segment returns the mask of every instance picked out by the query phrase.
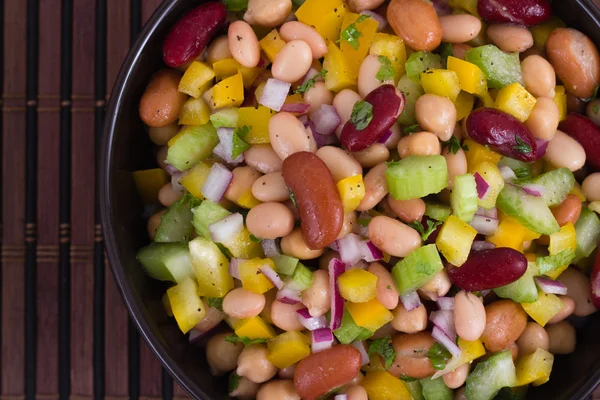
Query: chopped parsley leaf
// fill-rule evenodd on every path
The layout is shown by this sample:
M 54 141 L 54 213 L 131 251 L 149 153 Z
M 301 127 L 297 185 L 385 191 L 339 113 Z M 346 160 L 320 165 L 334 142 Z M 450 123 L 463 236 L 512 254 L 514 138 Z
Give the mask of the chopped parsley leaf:
M 361 15 L 356 21 L 348 26 L 345 30 L 341 32 L 340 39 L 346 41 L 357 51 L 359 47 L 359 38 L 363 36 L 362 32 L 359 31 L 356 25 L 362 22 L 368 18 L 371 18 L 367 15 Z
M 208 305 L 221 311 L 223 310 L 222 308 L 223 298 L 211 297 L 206 297 L 205 299 Z
M 446 366 L 446 362 L 451 359 L 452 355 L 446 348 L 439 343 L 435 343 L 428 351 L 427 356 L 432 363 L 434 369 L 439 370 L 443 370 Z
M 414 124 L 404 128 L 403 131 L 406 134 L 411 134 L 417 132 L 421 130 L 420 126 L 418 124 Z
M 519 152 L 523 154 L 527 154 L 532 152 L 532 147 L 527 144 L 524 142 L 522 140 L 517 134 L 516 136 L 516 143 L 518 143 L 514 146 L 514 150 Z
M 438 226 L 442 225 L 444 223 L 441 221 L 437 221 L 427 220 L 427 229 L 425 229 L 421 222 L 417 221 L 412 221 L 409 225 L 420 233 L 423 241 L 426 241 L 432 233 L 436 230 Z
M 229 394 L 235 391 L 238 388 L 241 378 L 243 378 L 234 372 L 232 372 L 229 377 L 228 390 Z
M 364 130 L 369 124 L 373 118 L 373 106 L 369 103 L 363 100 L 360 100 L 354 105 L 351 116 L 351 123 L 355 126 L 357 130 Z
M 368 353 L 370 357 L 375 354 L 379 354 L 385 362 L 385 367 L 386 369 L 391 366 L 396 355 L 390 336 L 372 341 L 369 346 Z
M 247 338 L 249 337 L 240 337 L 235 334 L 226 337 L 224 341 L 235 344 L 236 343 L 241 343 L 245 345 L 246 346 L 254 344 L 258 344 L 267 343 L 268 339 L 264 338 L 252 339 Z
M 295 92 L 297 94 L 302 94 L 309 90 L 311 88 L 315 87 L 316 79 L 320 78 L 324 79 L 328 71 L 327 70 L 323 68 L 316 76 L 310 79 L 306 82 L 297 88 Z
M 390 59 L 384 56 L 378 55 L 378 60 L 381 65 L 379 70 L 376 75 L 376 77 L 380 82 L 395 80 L 395 71 L 392 65 Z
M 232 159 L 237 158 L 241 154 L 250 148 L 250 146 L 245 140 L 252 128 L 246 125 L 235 129 L 232 139 Z

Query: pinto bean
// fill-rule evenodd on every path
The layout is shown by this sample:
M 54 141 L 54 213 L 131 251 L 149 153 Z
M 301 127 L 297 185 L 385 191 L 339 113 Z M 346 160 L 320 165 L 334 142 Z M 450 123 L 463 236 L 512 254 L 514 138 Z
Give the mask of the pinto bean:
M 151 78 L 140 100 L 139 111 L 140 117 L 144 123 L 150 127 L 158 128 L 168 126 L 176 122 L 179 116 L 182 107 L 188 96 L 178 91 L 179 82 L 182 76 L 176 70 L 161 70 L 154 74 Z
M 221 375 L 235 369 L 238 361 L 238 357 L 244 348 L 244 345 L 240 343 L 230 343 L 225 340 L 226 337 L 231 335 L 231 333 L 222 333 L 214 336 L 207 342 L 206 353 L 207 361 L 213 375 Z
M 491 352 L 496 352 L 504 349 L 519 338 L 525 329 L 527 322 L 527 315 L 521 306 L 511 300 L 500 300 L 492 303 L 485 307 L 486 315 L 486 325 L 482 335 L 481 339 L 486 348 Z
M 424 305 L 422 304 L 418 307 L 410 311 L 407 311 L 403 304 L 399 303 L 397 307 L 393 312 L 394 317 L 391 322 L 392 327 L 400 332 L 411 334 L 426 330 L 428 321 L 427 311 Z
M 551 209 L 552 212 L 559 225 L 561 227 L 569 223 L 575 224 L 579 217 L 582 209 L 582 202 L 579 196 L 573 194 L 569 194 L 561 204 Z
M 302 292 L 302 302 L 308 309 L 311 316 L 316 317 L 322 316 L 330 310 L 331 302 L 329 283 L 329 275 L 327 271 L 321 270 L 313 271 L 313 280 L 310 287 Z
M 236 372 L 239 376 L 247 377 L 250 381 L 257 383 L 262 383 L 268 381 L 276 375 L 277 369 L 268 359 L 267 355 L 268 353 L 266 344 L 254 344 L 244 348 L 240 354 L 238 360 L 238 364 Z
M 391 367 L 387 371 L 398 378 L 402 374 L 413 378 L 420 379 L 433 375 L 435 371 L 430 360 L 426 355 L 429 350 L 435 341 L 429 332 L 421 332 L 413 334 L 399 334 L 392 339 L 392 344 L 396 353 L 396 355 Z
M 443 30 L 435 10 L 432 4 L 421 0 L 392 0 L 389 5 L 387 11 L 387 19 L 394 32 L 403 39 L 406 44 L 412 49 L 418 51 L 432 51 L 440 45 L 443 34 Z

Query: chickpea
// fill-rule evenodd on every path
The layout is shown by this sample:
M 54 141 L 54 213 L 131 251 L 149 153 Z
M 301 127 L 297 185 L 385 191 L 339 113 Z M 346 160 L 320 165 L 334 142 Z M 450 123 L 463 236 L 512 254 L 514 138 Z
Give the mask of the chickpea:
M 170 182 L 165 185 L 159 190 L 158 197 L 159 201 L 163 206 L 168 207 L 178 201 L 183 197 L 183 193 L 178 191 L 174 190 L 173 186 L 171 182 Z
M 149 127 L 148 132 L 150 138 L 152 142 L 159 146 L 163 146 L 167 144 L 169 140 L 175 136 L 179 132 L 180 128 L 177 123 L 173 123 L 173 124 L 162 127 Z
M 321 257 L 319 257 L 319 269 L 321 270 L 328 271 L 328 267 L 329 263 L 332 259 L 337 258 L 339 259 L 339 253 L 331 249 L 327 249 Z
M 313 280 L 310 287 L 302 292 L 302 302 L 308 309 L 311 316 L 316 317 L 322 316 L 330 310 L 331 302 L 329 283 L 329 272 L 322 270 L 313 271 Z
M 295 257 L 301 260 L 306 260 L 318 258 L 324 253 L 324 249 L 313 250 L 308 247 L 302 235 L 300 228 L 296 228 L 290 233 L 282 238 L 280 243 L 282 252 L 283 254 Z
M 229 397 L 235 397 L 242 400 L 253 400 L 255 397 L 260 387 L 261 384 L 255 383 L 244 377 L 241 377 L 239 381 L 236 389 L 229 393 Z
M 238 357 L 244 348 L 244 345 L 240 343 L 230 343 L 224 340 L 225 338 L 233 334 L 232 332 L 214 335 L 207 343 L 206 352 L 207 361 L 211 369 L 211 373 L 218 376 L 235 369 L 238 362 Z
M 484 306 L 482 302 L 477 296 L 470 292 L 460 291 L 455 297 L 454 323 L 458 336 L 464 340 L 473 341 L 480 338 L 485 328 L 486 322 L 486 314 Z
M 576 345 L 576 332 L 574 327 L 567 321 L 563 321 L 558 323 L 550 325 L 546 328 L 549 341 L 549 351 L 553 354 L 568 354 L 574 352 Z
M 467 164 L 465 152 L 462 148 L 459 148 L 455 154 L 450 149 L 446 148 L 441 153 L 446 160 L 448 171 L 449 185 L 449 189 L 453 189 L 453 184 L 455 177 L 466 174 L 467 172 Z
M 574 301 L 575 305 L 573 313 L 574 315 L 583 317 L 592 314 L 597 311 L 597 310 L 591 300 L 591 292 L 589 278 L 574 267 L 570 267 L 561 274 L 558 279 L 567 287 L 569 297 Z
M 469 373 L 470 366 L 469 362 L 460 366 L 453 371 L 447 373 L 442 376 L 444 382 L 448 387 L 452 389 L 456 389 L 460 387 L 464 384 Z
M 564 305 L 562 309 L 553 317 L 548 321 L 548 324 L 554 324 L 562 321 L 572 314 L 575 308 L 575 302 L 570 297 L 566 296 L 559 296 Z
M 428 132 L 418 132 L 411 135 L 403 137 L 398 144 L 398 152 L 401 158 L 405 158 L 414 155 L 420 156 L 435 155 L 439 155 L 441 152 L 441 145 L 439 139 L 435 134 Z
M 345 391 L 346 396 L 347 394 L 347 400 L 368 400 L 368 396 L 366 391 L 362 386 L 356 385 L 350 385 Z
M 596 172 L 589 175 L 583 180 L 582 187 L 583 194 L 584 194 L 588 201 L 592 202 L 593 201 L 600 201 L 600 172 Z
M 546 330 L 538 324 L 534 322 L 528 322 L 526 327 L 516 343 L 518 347 L 519 353 L 521 356 L 525 356 L 535 352 L 539 348 L 547 351 L 549 347 L 549 339 Z
M 292 11 L 292 0 L 249 0 L 247 10 L 244 16 L 245 21 L 252 25 L 258 25 L 269 28 L 275 27 L 281 25 Z
M 426 308 L 422 304 L 418 307 L 408 312 L 401 302 L 393 312 L 394 318 L 392 319 L 391 324 L 397 331 L 411 334 L 425 330 L 428 322 L 428 317 Z
M 294 365 L 279 370 L 278 373 L 278 377 L 281 379 L 293 379 L 294 374 L 295 370 L 297 364 L 292 364 Z
M 427 283 L 420 288 L 419 289 L 419 294 L 423 297 L 430 300 L 436 301 L 440 297 L 446 296 L 452 285 L 448 276 L 447 270 L 443 269 L 438 273 Z
M 215 38 L 209 46 L 207 52 L 207 63 L 211 65 L 218 61 L 225 60 L 223 59 L 233 58 L 232 54 L 229 47 L 228 37 L 225 35 Z
M 299 303 L 294 305 L 286 304 L 276 300 L 271 304 L 271 318 L 275 326 L 285 331 L 297 331 L 305 329 L 298 319 L 296 311 L 299 309 L 303 308 L 303 304 Z
M 257 383 L 262 383 L 268 381 L 276 375 L 277 369 L 267 358 L 267 346 L 263 344 L 254 344 L 244 348 L 239 355 L 236 373 L 240 376 L 246 377 L 251 381 Z
M 150 217 L 147 224 L 147 228 L 148 234 L 151 240 L 154 240 L 156 233 L 157 230 L 161 222 L 162 216 L 166 213 L 166 209 L 163 209 Z
M 292 380 L 273 380 L 262 385 L 260 389 L 257 394 L 256 400 L 301 400 L 295 389 L 294 384 Z

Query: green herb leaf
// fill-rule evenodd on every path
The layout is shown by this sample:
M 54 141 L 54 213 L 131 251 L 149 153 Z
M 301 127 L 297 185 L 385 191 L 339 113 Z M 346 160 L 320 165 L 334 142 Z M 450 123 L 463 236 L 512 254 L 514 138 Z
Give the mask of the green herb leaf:
M 411 377 L 404 374 L 402 374 L 398 377 L 402 380 L 406 382 L 412 382 L 418 380 L 415 378 Z
M 292 190 L 290 189 L 289 191 L 289 195 L 292 202 L 295 207 L 297 207 L 297 202 L 294 194 Z
M 598 113 L 600 109 L 600 107 L 596 104 L 594 104 L 592 108 L 592 110 L 594 114 L 598 114 Z
M 358 224 L 363 227 L 368 227 L 369 223 L 370 223 L 370 219 L 364 218 L 358 219 Z
M 442 60 L 442 64 L 443 68 L 447 68 L 447 60 L 449 56 L 454 56 L 452 45 L 449 43 L 443 43 L 438 47 L 437 51 L 440 56 Z
M 215 243 L 215 244 L 223 254 L 224 255 L 229 259 L 233 258 L 231 253 L 223 244 L 219 243 Z
M 385 369 L 389 368 L 392 364 L 395 357 L 396 353 L 392 344 L 391 337 L 390 336 L 383 338 L 372 341 L 369 346 L 368 353 L 370 357 L 375 354 L 379 354 L 385 362 Z
M 310 79 L 305 83 L 297 88 L 295 92 L 297 94 L 302 94 L 309 90 L 311 88 L 315 87 L 316 79 L 321 78 L 325 79 L 326 75 L 328 71 L 327 70 L 323 68 L 316 76 Z
M 380 82 L 387 81 L 391 81 L 395 80 L 395 71 L 392 66 L 391 61 L 386 57 L 381 55 L 377 57 L 381 66 L 379 70 L 376 75 L 376 77 Z
M 420 233 L 423 241 L 426 241 L 432 233 L 436 230 L 438 226 L 442 225 L 444 223 L 441 221 L 437 221 L 427 220 L 427 228 L 426 230 L 420 221 L 414 221 L 408 224 Z
M 241 154 L 250 148 L 250 146 L 245 140 L 245 139 L 252 128 L 249 126 L 241 126 L 243 127 L 236 128 L 233 135 L 232 140 L 232 159 L 236 158 Z
M 373 106 L 369 103 L 363 100 L 360 100 L 354 105 L 351 116 L 351 123 L 355 126 L 357 130 L 364 130 L 369 124 L 373 118 Z
M 185 193 L 188 194 L 189 194 L 189 204 L 188 202 L 190 209 L 192 209 L 198 207 L 202 202 L 203 201 L 199 199 L 194 197 L 188 192 Z
M 261 242 L 261 239 L 252 234 L 250 234 L 250 237 L 251 241 L 256 242 Z
M 516 141 L 517 145 L 515 147 L 514 145 L 514 150 L 519 152 L 523 154 L 527 154 L 532 152 L 532 147 L 523 142 L 521 138 L 517 135 L 516 136 Z
M 576 257 L 575 251 L 571 247 L 561 251 L 556 254 L 543 257 L 538 257 L 536 261 L 539 270 L 539 274 L 543 275 L 558 269 L 565 265 L 569 265 Z
M 406 134 L 411 134 L 417 132 L 421 130 L 420 126 L 417 124 L 413 124 L 415 125 L 406 126 L 408 127 L 403 128 L 403 133 Z
M 449 141 L 443 142 L 442 148 L 448 148 L 448 150 L 454 154 L 456 154 L 460 150 L 461 146 L 460 142 L 458 138 L 454 136 L 452 136 Z
M 264 338 L 252 339 L 247 338 L 249 337 L 240 337 L 235 334 L 234 335 L 228 336 L 224 340 L 230 343 L 241 343 L 245 345 L 246 346 L 254 344 L 258 344 L 267 343 L 268 339 Z
M 446 366 L 446 362 L 451 359 L 452 355 L 446 348 L 439 343 L 435 343 L 430 349 L 427 354 L 427 356 L 431 361 L 434 369 L 439 370 L 443 370 Z
M 513 171 L 518 179 L 526 179 L 531 178 L 531 171 L 526 167 L 522 167 L 518 168 Z
M 205 297 L 205 299 L 208 305 L 221 311 L 223 311 L 222 307 L 223 299 L 224 298 L 209 297 Z
M 346 41 L 357 51 L 359 47 L 359 38 L 363 36 L 362 32 L 359 31 L 356 25 L 362 22 L 368 18 L 371 18 L 367 15 L 361 15 L 356 21 L 348 26 L 345 30 L 341 32 L 340 39 Z
M 243 378 L 234 372 L 232 372 L 229 377 L 228 389 L 228 393 L 232 393 L 233 392 L 238 388 L 240 380 Z
M 228 11 L 237 12 L 237 11 L 241 11 L 247 9 L 249 0 L 222 0 L 222 1 L 225 5 Z

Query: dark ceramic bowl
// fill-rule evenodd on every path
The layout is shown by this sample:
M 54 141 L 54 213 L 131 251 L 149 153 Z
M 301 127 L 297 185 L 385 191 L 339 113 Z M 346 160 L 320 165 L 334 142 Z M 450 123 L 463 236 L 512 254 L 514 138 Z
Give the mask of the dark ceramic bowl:
M 160 302 L 166 287 L 146 276 L 136 261 L 136 251 L 148 242 L 142 205 L 138 197 L 132 177 L 132 171 L 154 167 L 156 163 L 151 142 L 138 115 L 138 104 L 142 93 L 151 75 L 163 66 L 161 44 L 169 29 L 183 13 L 201 3 L 201 0 L 166 0 L 156 11 L 143 30 L 124 62 L 109 103 L 99 168 L 102 221 L 111 267 L 126 305 L 142 336 L 165 367 L 181 385 L 195 398 L 205 400 L 228 399 L 225 378 L 216 379 L 211 375 L 200 347 L 189 345 L 186 337 L 179 332 L 173 319 L 167 319 Z M 541 387 L 531 389 L 528 397 L 532 399 L 583 399 L 588 397 L 600 379 L 600 312 L 585 321 L 575 321 L 579 328 L 577 349 L 572 355 L 557 357 L 550 381 Z M 570 26 L 580 29 L 600 45 L 600 12 L 590 0 L 554 0 L 554 11 Z

